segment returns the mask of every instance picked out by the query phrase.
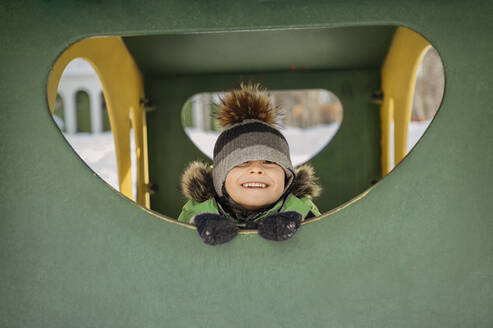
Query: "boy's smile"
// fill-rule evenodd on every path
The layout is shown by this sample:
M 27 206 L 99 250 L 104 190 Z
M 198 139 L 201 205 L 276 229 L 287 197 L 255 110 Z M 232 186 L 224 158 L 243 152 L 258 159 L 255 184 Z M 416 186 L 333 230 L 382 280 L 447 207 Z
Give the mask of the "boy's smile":
M 253 210 L 261 208 L 274 203 L 279 199 L 284 191 L 285 174 L 283 168 L 277 164 L 269 161 L 257 160 L 243 163 L 235 167 L 228 172 L 225 183 L 226 190 L 232 199 L 239 205 L 249 210 Z
M 264 188 L 268 187 L 268 185 L 260 182 L 250 182 L 242 184 L 242 187 L 247 188 Z

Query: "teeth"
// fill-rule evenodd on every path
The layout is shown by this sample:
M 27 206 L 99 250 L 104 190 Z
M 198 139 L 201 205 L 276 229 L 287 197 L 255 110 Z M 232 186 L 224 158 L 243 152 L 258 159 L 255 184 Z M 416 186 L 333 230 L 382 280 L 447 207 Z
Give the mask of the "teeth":
M 244 183 L 246 184 L 242 184 L 242 186 L 248 188 L 248 187 L 261 188 L 265 188 L 266 186 L 266 184 L 260 183 Z

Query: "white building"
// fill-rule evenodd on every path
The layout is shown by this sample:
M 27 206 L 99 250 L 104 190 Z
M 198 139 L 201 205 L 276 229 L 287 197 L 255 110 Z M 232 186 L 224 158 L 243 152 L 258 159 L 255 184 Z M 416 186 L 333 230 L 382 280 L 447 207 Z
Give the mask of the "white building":
M 77 105 L 77 94 L 83 92 L 87 93 L 89 100 L 89 109 L 90 133 L 101 133 L 104 129 L 104 115 L 108 115 L 104 111 L 103 105 L 102 86 L 92 66 L 86 61 L 82 59 L 76 59 L 68 64 L 61 77 L 58 89 L 58 96 L 61 98 L 63 110 L 63 118 L 59 117 L 54 117 L 61 128 L 68 134 L 73 134 L 80 131 L 80 122 L 77 121 L 82 116 L 76 112 L 81 107 Z

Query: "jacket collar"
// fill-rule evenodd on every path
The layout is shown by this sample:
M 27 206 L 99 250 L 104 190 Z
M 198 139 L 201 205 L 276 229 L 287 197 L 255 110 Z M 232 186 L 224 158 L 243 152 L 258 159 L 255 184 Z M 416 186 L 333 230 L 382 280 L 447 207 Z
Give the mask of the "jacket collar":
M 212 166 L 199 161 L 193 161 L 187 167 L 181 177 L 181 191 L 186 198 L 200 202 L 202 202 L 212 198 L 217 198 L 212 181 Z M 314 198 L 320 195 L 322 189 L 315 174 L 313 167 L 309 164 L 305 164 L 295 169 L 295 178 L 293 183 L 289 192 L 299 198 L 307 197 L 310 198 Z

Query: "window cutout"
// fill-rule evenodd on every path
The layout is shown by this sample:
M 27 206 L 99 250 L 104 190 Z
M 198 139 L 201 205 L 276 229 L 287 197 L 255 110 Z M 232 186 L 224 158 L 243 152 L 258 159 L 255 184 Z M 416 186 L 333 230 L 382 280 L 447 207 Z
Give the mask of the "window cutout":
M 304 90 L 269 91 L 272 104 L 281 108 L 284 113 L 283 127 L 280 131 L 285 136 L 290 147 L 290 152 L 293 165 L 297 166 L 311 159 L 323 149 L 330 142 L 337 132 L 342 122 L 343 116 L 343 107 L 336 95 L 326 90 L 316 89 Z M 221 131 L 221 127 L 213 114 L 217 111 L 217 105 L 225 94 L 219 93 L 199 93 L 188 99 L 182 110 L 182 122 L 186 133 L 195 145 L 205 154 L 212 159 L 215 142 Z
M 320 106 L 315 116 L 304 102 L 295 102 L 288 107 L 273 95 L 273 103 L 287 110 L 286 130 L 313 130 L 314 142 L 308 142 L 313 151 L 311 155 L 295 153 L 298 143 L 310 138 L 306 135 L 287 138 L 293 152 L 293 161 L 296 166 L 318 154 L 313 163 L 325 192 L 315 202 L 322 212 L 331 213 L 364 196 L 369 187 L 376 183 L 388 173 L 389 152 L 395 150 L 397 161 L 402 160 L 410 147 L 406 145 L 406 137 L 414 136 L 413 125 L 428 119 L 413 112 L 413 119 L 409 125 L 409 108 L 395 92 L 403 90 L 412 91 L 415 86 L 402 81 L 413 81 L 416 65 L 430 45 L 422 36 L 404 27 L 388 26 L 384 27 L 353 27 L 268 31 L 256 31 L 150 36 L 89 38 L 62 54 L 53 69 L 49 82 L 57 81 L 69 58 L 86 57 L 106 81 L 108 106 L 116 141 L 109 131 L 106 142 L 99 140 L 85 151 L 76 144 L 76 138 L 103 134 L 109 127 L 100 86 L 98 96 L 90 87 L 71 85 L 67 74 L 60 79 L 59 100 L 55 101 L 56 85 L 48 82 L 48 100 L 56 120 L 74 149 L 93 170 L 124 195 L 149 209 L 176 218 L 183 204 L 183 198 L 174 187 L 188 161 L 195 159 L 197 149 L 181 148 L 190 145 L 189 140 L 179 133 L 181 117 L 184 130 L 199 130 L 198 139 L 211 148 L 202 151 L 210 155 L 221 127 L 209 117 L 220 94 L 198 94 L 185 104 L 181 115 L 175 108 L 191 88 L 208 85 L 207 75 L 201 75 L 204 84 L 168 83 L 166 79 L 195 79 L 198 73 L 211 73 L 212 85 L 225 85 L 214 80 L 217 72 L 232 74 L 229 85 L 234 86 L 246 78 L 237 72 L 251 72 L 248 80 L 263 80 L 262 74 L 268 73 L 273 84 L 285 81 L 285 74 L 300 75 L 300 80 L 292 79 L 286 84 L 294 88 L 304 84 L 307 77 L 312 85 L 332 85 L 346 106 L 344 129 L 338 132 L 342 119 L 342 106 L 328 109 L 326 114 Z M 232 56 L 249 40 L 277 40 L 273 46 L 276 51 L 255 53 L 256 67 L 252 69 L 250 56 Z M 113 148 L 111 170 L 100 169 L 93 163 L 96 152 L 96 147 L 107 143 Z M 180 47 L 185 43 L 174 40 L 200 39 L 200 44 L 207 46 L 197 50 L 203 60 L 198 60 L 185 56 L 166 57 L 170 49 L 179 54 L 188 54 L 187 49 Z M 121 56 L 131 63 L 126 71 L 115 69 L 114 55 Z M 341 56 L 319 56 L 320 45 L 340 50 Z M 387 147 L 393 118 L 396 118 L 395 141 L 396 147 Z M 86 65 L 97 82 L 96 75 L 88 63 L 78 59 L 69 65 Z M 311 41 L 302 52 L 293 52 L 290 47 L 295 43 L 297 50 L 304 41 Z M 221 44 L 221 54 L 210 52 L 212 42 Z M 305 92 L 300 98 L 310 99 L 307 93 L 316 90 L 296 90 L 280 92 Z M 155 76 L 151 83 L 144 87 L 142 77 Z M 85 125 L 77 115 L 90 113 Z M 242 59 L 225 66 L 224 58 Z M 163 97 L 160 90 L 166 84 L 169 97 Z M 170 162 L 168 153 L 164 154 L 163 150 L 179 155 Z M 324 126 L 334 125 L 335 129 L 315 132 Z M 142 51 L 141 41 L 155 51 Z M 130 159 L 137 153 L 138 170 L 135 175 L 135 161 Z M 134 178 L 138 174 L 139 183 L 136 197 Z M 130 112 L 135 116 L 134 125 L 127 119 Z M 416 48 L 403 47 L 409 39 Z M 389 114 L 381 115 L 385 106 L 389 108 Z M 273 53 L 277 67 L 270 65 Z M 411 79 L 396 79 L 406 73 Z M 329 143 L 337 132 L 337 136 L 324 151 L 320 152 Z M 120 158 L 116 164 L 115 144 Z M 349 54 L 357 56 L 360 60 L 352 61 Z M 417 85 L 415 102 L 418 103 L 419 89 Z M 152 61 L 151 55 L 158 55 L 159 61 Z M 111 53 L 111 56 L 100 56 L 100 52 Z M 354 52 L 356 44 L 362 51 Z M 376 50 L 371 57 L 367 51 Z M 169 70 L 167 64 L 179 71 Z M 368 39 L 368 31 L 374 36 Z M 129 129 L 131 124 L 136 135 Z M 303 152 L 309 147 L 301 146 Z M 377 77 L 382 77 L 380 86 Z M 118 92 L 127 89 L 133 92 Z M 110 172 L 112 178 L 104 175 Z M 67 88 L 72 96 L 67 96 Z

